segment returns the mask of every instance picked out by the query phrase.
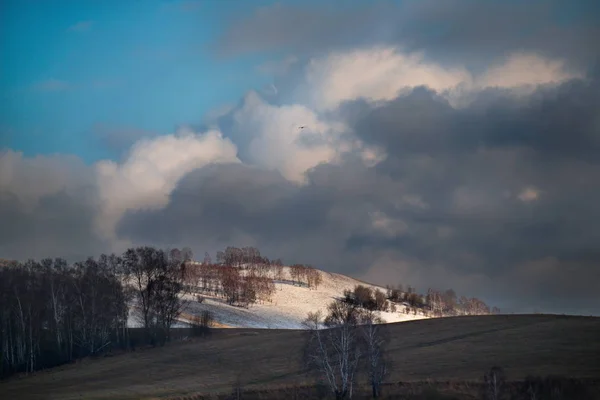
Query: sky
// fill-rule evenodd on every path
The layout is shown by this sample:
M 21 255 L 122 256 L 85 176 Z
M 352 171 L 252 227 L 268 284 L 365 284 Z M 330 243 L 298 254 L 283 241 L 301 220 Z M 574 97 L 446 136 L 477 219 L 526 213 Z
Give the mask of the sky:
M 74 261 L 139 245 L 191 247 L 199 257 L 230 246 L 257 246 L 265 255 L 292 263 L 300 262 L 381 284 L 411 284 L 420 290 L 453 288 L 460 294 L 478 297 L 509 312 L 550 312 L 600 315 L 600 230 L 600 50 L 594 38 L 600 37 L 600 3 L 593 1 L 408 0 L 394 1 L 133 1 L 4 0 L 0 6 L 0 257 L 14 259 L 61 257 Z

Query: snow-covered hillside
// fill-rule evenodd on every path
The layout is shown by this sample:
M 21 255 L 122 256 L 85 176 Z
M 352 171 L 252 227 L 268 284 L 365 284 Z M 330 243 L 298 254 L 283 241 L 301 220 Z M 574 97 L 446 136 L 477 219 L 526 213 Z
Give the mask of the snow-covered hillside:
M 385 291 L 385 289 L 374 285 L 370 285 L 343 275 L 320 271 L 322 278 L 322 282 L 316 289 L 295 285 L 290 281 L 276 281 L 276 290 L 270 302 L 253 304 L 248 309 L 229 305 L 223 298 L 209 295 L 202 295 L 206 299 L 201 303 L 197 303 L 195 295 L 187 295 L 185 299 L 189 300 L 181 320 L 190 315 L 200 315 L 202 311 L 207 310 L 212 312 L 219 326 L 237 328 L 245 327 L 252 328 L 295 329 L 302 328 L 301 322 L 306 318 L 308 312 L 314 312 L 319 310 L 326 311 L 326 306 L 336 298 L 341 297 L 344 289 L 353 289 L 356 285 L 360 284 Z M 422 315 L 408 315 L 401 311 L 399 307 L 397 312 L 379 312 L 380 317 L 388 323 L 427 318 Z M 285 275 L 289 277 L 289 268 L 284 268 Z

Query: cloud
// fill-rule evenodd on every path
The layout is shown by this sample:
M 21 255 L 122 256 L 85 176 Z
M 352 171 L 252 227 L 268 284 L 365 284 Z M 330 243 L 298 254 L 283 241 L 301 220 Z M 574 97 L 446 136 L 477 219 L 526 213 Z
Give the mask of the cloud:
M 310 108 L 300 105 L 273 106 L 263 101 L 258 94 L 251 92 L 245 98 L 241 107 L 235 110 L 232 116 L 234 121 L 233 134 L 237 137 L 244 137 L 248 138 L 245 148 L 245 155 L 251 163 L 267 168 L 279 170 L 287 179 L 299 182 L 303 181 L 305 172 L 319 164 L 333 161 L 336 156 L 335 140 L 339 132 L 334 125 L 322 120 Z
M 279 60 L 271 60 L 262 64 L 257 67 L 257 70 L 262 73 L 270 75 L 282 75 L 287 73 L 293 65 L 299 62 L 298 57 L 291 55 Z
M 115 240 L 114 229 L 122 215 L 128 210 L 161 208 L 168 204 L 170 192 L 181 178 L 193 170 L 212 163 L 227 163 L 238 162 L 235 145 L 223 137 L 219 131 L 211 131 L 198 134 L 184 128 L 175 134 L 149 139 L 143 139 L 135 143 L 125 160 L 121 163 L 106 160 L 100 162 L 95 166 L 101 209 L 95 220 L 95 224 L 98 234 L 107 239 Z
M 257 157 L 258 168 L 244 165 L 203 168 L 186 175 L 174 189 L 167 207 L 151 211 L 128 212 L 119 225 L 118 234 L 133 241 L 156 243 L 202 243 L 202 248 L 213 251 L 223 245 L 251 243 L 289 262 L 308 262 L 333 271 L 348 273 L 381 283 L 400 282 L 416 285 L 423 291 L 430 287 L 453 287 L 460 292 L 478 296 L 513 311 L 531 306 L 558 312 L 599 312 L 600 298 L 589 295 L 589 280 L 598 279 L 600 255 L 595 249 L 599 237 L 594 227 L 600 221 L 594 205 L 600 202 L 600 191 L 588 183 L 600 180 L 600 164 L 592 158 L 581 159 L 581 154 L 600 152 L 600 136 L 592 110 L 600 105 L 598 83 L 578 79 L 549 87 L 541 87 L 517 103 L 504 89 L 492 88 L 481 91 L 473 103 L 456 109 L 434 91 L 418 87 L 392 100 L 376 103 L 359 100 L 343 103 L 341 112 L 349 129 L 363 142 L 384 148 L 388 157 L 373 167 L 365 166 L 359 159 L 350 157 L 320 163 L 306 171 L 303 185 L 295 185 L 292 178 L 264 168 L 271 164 Z M 248 109 L 257 119 L 275 109 L 262 111 L 262 103 Z M 579 123 L 567 128 L 565 114 Z M 251 131 L 262 132 L 261 125 L 251 125 Z M 571 288 L 568 294 L 560 291 L 561 286 Z M 286 154 L 284 145 L 273 146 Z M 278 117 L 270 115 L 264 120 L 273 121 Z M 285 165 L 286 158 L 272 165 Z M 269 150 L 260 155 L 269 158 Z
M 404 53 L 398 48 L 388 46 L 331 53 L 325 57 L 315 58 L 311 60 L 306 68 L 306 81 L 310 88 L 311 102 L 319 110 L 335 109 L 343 102 L 362 98 L 374 102 L 391 100 L 415 87 L 425 86 L 435 91 L 456 106 L 461 106 L 473 100 L 473 96 L 487 87 L 512 89 L 510 93 L 517 95 L 532 93 L 539 85 L 558 84 L 574 78 L 581 78 L 583 73 L 575 71 L 567 71 L 564 61 L 545 58 L 537 54 L 517 52 L 492 64 L 480 74 L 473 74 L 463 67 L 448 67 L 426 60 L 422 53 Z
M 80 21 L 76 23 L 68 28 L 68 31 L 77 32 L 86 32 L 91 30 L 93 26 L 94 22 L 90 20 L 85 20 L 87 21 Z
M 343 101 L 365 98 L 376 101 L 381 100 L 390 100 L 396 98 L 402 89 L 425 85 L 437 91 L 444 91 L 455 87 L 462 83 L 470 83 L 471 77 L 465 69 L 460 68 L 446 69 L 432 63 L 425 62 L 420 54 L 403 54 L 391 47 L 386 47 L 331 54 L 324 58 L 312 60 L 307 69 L 307 81 L 314 89 L 314 102 L 319 109 L 335 108 Z
M 199 254 L 232 245 L 259 247 L 265 254 L 375 281 L 416 285 L 420 289 L 453 287 L 458 293 L 482 298 L 510 311 L 541 309 L 556 312 L 600 313 L 600 298 L 592 285 L 600 279 L 598 243 L 600 162 L 600 83 L 592 65 L 598 51 L 584 34 L 597 30 L 590 22 L 596 8 L 578 15 L 579 24 L 554 20 L 565 2 L 483 3 L 451 0 L 442 4 L 427 0 L 396 5 L 387 2 L 340 9 L 279 5 L 265 8 L 234 23 L 219 42 L 221 54 L 235 55 L 249 50 L 291 54 L 287 62 L 264 66 L 263 73 L 272 74 L 275 90 L 264 96 L 251 90 L 237 104 L 204 117 L 202 128 L 185 128 L 165 137 L 131 128 L 97 127 L 98 135 L 121 154 L 120 161 L 104 160 L 89 168 L 75 158 L 60 156 L 36 159 L 5 151 L 0 162 L 2 216 L 18 227 L 13 234 L 0 236 L 0 250 L 15 258 L 46 251 L 72 253 L 114 250 L 126 245 L 191 246 Z M 26 234 L 30 234 L 37 246 L 32 252 Z
M 520 53 L 514 53 L 504 63 L 490 68 L 479 79 L 478 85 L 482 87 L 513 87 L 532 86 L 551 83 L 560 83 L 576 77 L 582 77 L 581 73 L 568 73 L 565 69 L 565 62 L 560 60 L 550 60 L 534 54 Z
M 0 217 L 2 224 L 0 231 L 0 254 L 6 258 L 25 258 L 66 257 L 72 261 L 82 260 L 108 245 L 94 234 L 92 221 L 97 212 L 98 199 L 93 182 L 92 170 L 75 156 L 39 156 L 31 158 L 24 157 L 22 153 L 2 149 L 0 153 Z
M 381 2 L 346 6 L 342 8 L 324 4 L 319 6 L 280 4 L 266 6 L 233 21 L 215 46 L 217 53 L 230 56 L 252 52 L 270 52 L 284 50 L 289 53 L 313 56 L 335 50 L 345 50 L 356 47 L 387 46 L 401 46 L 407 52 L 424 51 L 427 57 L 439 60 L 443 63 L 462 63 L 477 68 L 506 54 L 518 51 L 536 51 L 548 57 L 565 57 L 572 65 L 587 66 L 597 61 L 600 54 L 593 38 L 600 35 L 597 22 L 600 18 L 600 7 L 593 1 L 580 2 L 576 5 L 555 0 L 547 1 L 512 2 L 492 1 L 483 3 L 463 0 L 452 0 L 441 3 L 434 0 L 395 2 Z M 570 22 L 567 16 L 573 16 Z

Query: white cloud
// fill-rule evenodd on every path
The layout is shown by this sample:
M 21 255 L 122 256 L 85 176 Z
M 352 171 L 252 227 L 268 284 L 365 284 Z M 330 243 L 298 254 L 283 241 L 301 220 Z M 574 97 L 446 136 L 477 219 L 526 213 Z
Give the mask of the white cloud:
M 301 182 L 305 180 L 304 172 L 321 163 L 334 161 L 336 157 L 336 141 L 342 128 L 334 123 L 322 121 L 315 112 L 305 106 L 296 104 L 292 105 L 276 106 L 267 103 L 260 98 L 258 94 L 251 92 L 246 96 L 243 106 L 234 113 L 235 127 L 238 134 L 250 137 L 248 152 L 252 163 L 259 166 L 280 171 L 283 176 L 292 181 Z
M 298 183 L 306 183 L 306 172 L 322 163 L 338 163 L 342 154 L 350 152 L 358 154 L 366 166 L 371 167 L 386 159 L 386 155 L 383 149 L 367 146 L 359 140 L 341 136 L 348 131 L 348 126 L 333 118 L 325 118 L 305 105 L 297 104 L 277 106 L 267 103 L 256 92 L 250 92 L 244 99 L 243 106 L 233 114 L 235 123 L 234 129 L 238 137 L 247 137 L 249 161 L 256 166 L 279 171 L 286 179 Z
M 580 77 L 580 74 L 569 72 L 565 69 L 565 62 L 562 60 L 551 60 L 535 54 L 523 53 L 515 53 L 511 55 L 502 63 L 491 67 L 477 79 L 476 84 L 479 87 L 493 87 L 512 88 L 532 86 L 555 83 L 559 83 L 575 77 Z
M 307 80 L 312 90 L 312 100 L 318 109 L 330 109 L 334 108 L 343 101 L 365 98 L 373 101 L 386 100 L 391 100 L 396 97 L 402 89 L 425 85 L 437 91 L 444 91 L 455 87 L 462 83 L 470 83 L 471 77 L 467 70 L 463 68 L 444 68 L 438 65 L 425 61 L 420 53 L 404 54 L 392 47 L 377 47 L 375 48 L 333 53 L 323 58 L 311 60 L 307 68 Z
M 149 139 L 142 139 L 133 146 L 126 160 L 120 164 L 107 160 L 99 162 L 96 166 L 96 173 L 102 209 L 96 220 L 96 228 L 103 237 L 114 238 L 114 229 L 119 220 L 127 210 L 162 208 L 168 204 L 170 194 L 182 177 L 186 174 L 196 169 L 212 163 L 225 163 L 238 162 L 236 146 L 217 131 L 210 131 L 200 135 L 184 128 L 176 134 Z
M 375 48 L 332 53 L 324 57 L 312 59 L 306 69 L 306 78 L 310 101 L 317 111 L 335 109 L 341 102 L 363 98 L 375 102 L 392 100 L 404 91 L 419 86 L 427 86 L 446 98 L 456 108 L 469 103 L 473 93 L 488 87 L 510 88 L 515 95 L 531 93 L 537 86 L 547 84 L 556 84 L 575 77 L 581 77 L 580 73 L 567 70 L 565 61 L 545 58 L 537 54 L 520 52 L 511 54 L 499 63 L 492 65 L 480 75 L 474 77 L 465 67 L 446 67 L 424 59 L 422 53 L 404 53 L 396 47 L 373 47 Z
M 551 82 L 559 82 L 571 76 L 565 72 L 560 61 L 547 60 L 535 55 L 516 52 L 501 63 L 493 66 L 478 77 L 474 77 L 463 67 L 446 67 L 427 60 L 419 53 L 405 53 L 394 47 L 376 47 L 334 53 L 310 60 L 305 69 L 305 87 L 293 89 L 294 94 L 307 93 L 306 101 L 293 104 L 273 105 L 262 99 L 255 91 L 245 96 L 242 107 L 233 113 L 236 134 L 246 142 L 250 162 L 258 166 L 280 171 L 287 179 L 300 183 L 305 182 L 305 172 L 322 163 L 333 163 L 339 160 L 341 154 L 355 151 L 370 168 L 386 158 L 385 150 L 367 147 L 357 139 L 350 139 L 341 133 L 351 133 L 346 126 L 329 113 L 343 102 L 363 98 L 375 103 L 394 99 L 405 90 L 424 85 L 434 90 L 449 100 L 455 108 L 470 103 L 471 95 L 488 86 L 499 86 L 515 90 L 524 86 L 530 87 Z M 298 62 L 293 57 L 289 62 Z

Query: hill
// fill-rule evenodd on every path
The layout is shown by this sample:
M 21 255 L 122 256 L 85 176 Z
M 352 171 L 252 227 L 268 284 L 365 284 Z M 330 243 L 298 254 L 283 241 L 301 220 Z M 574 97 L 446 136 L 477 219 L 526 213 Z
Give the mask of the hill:
M 311 378 L 304 373 L 301 361 L 301 351 L 304 340 L 303 332 L 295 330 L 270 330 L 224 329 L 215 331 L 212 337 L 93 360 L 88 359 L 75 365 L 63 366 L 22 379 L 14 378 L 0 384 L 0 398 L 41 399 L 100 399 L 104 398 L 137 399 L 188 395 L 202 393 L 230 392 L 237 380 L 247 389 L 270 388 L 311 382 Z M 435 380 L 480 380 L 484 372 L 494 365 L 503 366 L 509 379 L 521 379 L 530 374 L 537 375 L 557 374 L 577 378 L 599 378 L 600 371 L 600 318 L 546 315 L 493 315 L 440 318 L 385 325 L 391 337 L 387 352 L 394 364 L 387 382 Z
M 302 329 L 301 324 L 309 312 L 321 311 L 325 312 L 327 305 L 337 298 L 341 297 L 345 289 L 353 290 L 356 285 L 361 285 L 386 292 L 385 288 L 363 282 L 344 275 L 320 271 L 322 282 L 316 287 L 312 287 L 290 280 L 290 267 L 283 267 L 284 279 L 275 280 L 275 291 L 270 301 L 254 303 L 247 308 L 229 305 L 223 297 L 202 293 L 203 301 L 198 303 L 195 295 L 185 295 L 189 302 L 184 309 L 181 322 L 189 321 L 192 316 L 200 315 L 204 311 L 211 311 L 219 327 L 246 328 L 295 329 Z M 408 314 L 404 313 L 404 307 L 400 307 L 394 312 L 379 311 L 379 316 L 387 323 L 407 321 L 426 318 L 421 312 Z M 133 316 L 130 320 L 130 326 L 139 326 Z

